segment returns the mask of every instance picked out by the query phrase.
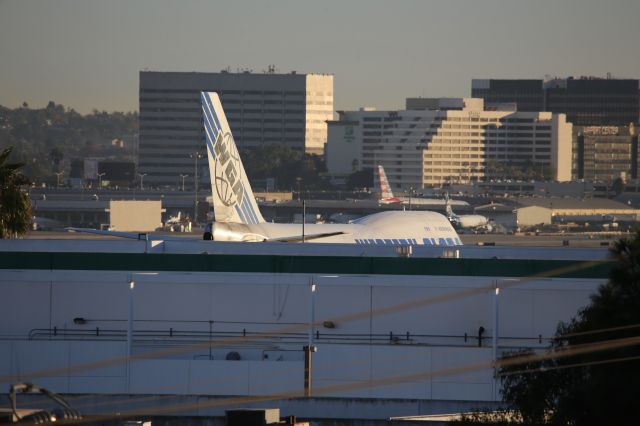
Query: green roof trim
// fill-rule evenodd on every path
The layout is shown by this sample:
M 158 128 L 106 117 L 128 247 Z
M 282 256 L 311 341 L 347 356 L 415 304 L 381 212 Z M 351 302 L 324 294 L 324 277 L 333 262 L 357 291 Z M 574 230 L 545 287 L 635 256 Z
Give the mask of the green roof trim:
M 53 270 L 141 271 L 162 271 L 274 273 L 333 274 L 396 275 L 473 276 L 529 277 L 579 278 L 606 279 L 614 262 L 608 261 L 494 259 L 412 258 L 318 256 L 260 255 L 169 254 L 44 252 L 1 252 L 0 257 L 0 269 Z

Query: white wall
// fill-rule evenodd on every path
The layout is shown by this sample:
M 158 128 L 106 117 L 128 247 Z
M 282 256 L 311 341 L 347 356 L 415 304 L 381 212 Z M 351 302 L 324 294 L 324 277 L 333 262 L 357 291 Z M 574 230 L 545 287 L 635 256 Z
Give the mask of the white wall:
M 139 273 L 107 271 L 4 271 L 0 277 L 0 291 L 5 303 L 0 313 L 0 387 L 27 378 L 61 393 L 91 393 L 257 395 L 268 393 L 301 391 L 304 368 L 302 346 L 308 343 L 308 327 L 313 308 L 320 339 L 314 342 L 319 351 L 314 355 L 314 387 L 324 396 L 335 396 L 489 401 L 495 398 L 491 369 L 485 368 L 458 374 L 443 374 L 448 369 L 490 362 L 494 284 L 499 283 L 500 350 L 538 345 L 537 336 L 551 337 L 559 320 L 569 320 L 601 283 L 597 280 L 542 279 L 523 283 L 489 277 L 413 276 L 315 276 L 288 274 L 191 273 Z M 133 294 L 135 336 L 133 355 L 154 354 L 154 358 L 133 362 L 128 376 L 125 361 L 125 342 L 130 294 Z M 30 330 L 57 328 L 58 335 L 29 339 Z M 486 329 L 483 347 L 478 348 L 475 336 L 480 325 Z M 242 361 L 225 361 L 230 350 L 241 353 Z M 63 368 L 48 378 L 33 373 Z M 248 331 L 248 338 L 219 333 Z M 74 341 L 62 337 L 64 332 L 79 332 Z M 335 321 L 335 329 L 323 327 L 324 320 Z M 133 293 L 129 292 L 128 281 L 132 277 L 136 284 Z M 254 332 L 277 333 L 257 339 Z M 313 297 L 309 287 L 310 279 L 317 284 Z M 87 324 L 74 324 L 76 316 L 87 320 Z M 342 333 L 327 340 L 328 333 Z M 104 337 L 111 329 L 115 334 L 110 338 Z M 208 341 L 209 329 L 216 334 Z
M 328 126 L 328 131 L 327 144 L 325 148 L 325 154 L 327 169 L 330 174 L 351 174 L 354 170 L 354 161 L 357 162 L 356 170 L 362 170 L 362 146 L 361 127 L 356 124 L 351 124 L 335 122 L 331 122 Z

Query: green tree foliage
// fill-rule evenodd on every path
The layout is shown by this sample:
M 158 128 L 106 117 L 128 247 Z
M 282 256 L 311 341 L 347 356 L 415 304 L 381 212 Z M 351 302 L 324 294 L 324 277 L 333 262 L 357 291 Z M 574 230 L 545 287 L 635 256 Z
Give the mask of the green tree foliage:
M 21 108 L 11 109 L 0 106 L 0 149 L 13 146 L 13 158 L 24 163 L 24 173 L 32 178 L 37 183 L 45 182 L 54 183 L 56 179 L 54 173 L 61 170 L 68 174 L 68 159 L 95 156 L 126 160 L 132 158 L 132 147 L 119 148 L 111 146 L 111 140 L 138 133 L 138 113 L 107 112 L 94 110 L 91 114 L 82 115 L 75 111 L 50 101 L 44 109 L 30 109 L 26 102 Z
M 21 163 L 8 163 L 8 159 L 12 151 L 13 147 L 9 147 L 0 152 L 0 238 L 14 238 L 27 232 L 31 223 L 31 208 L 28 196 L 21 187 L 30 183 L 29 179 L 21 173 L 20 168 L 24 165 Z
M 305 189 L 325 189 L 328 184 L 319 175 L 326 170 L 322 157 L 315 155 L 306 154 L 280 145 L 268 145 L 239 151 L 246 171 L 250 180 L 271 178 L 275 178 L 278 188 L 285 190 L 297 190 L 298 178 Z
M 501 370 L 504 400 L 521 413 L 526 422 L 565 425 L 573 424 L 580 425 L 598 424 L 625 425 L 638 425 L 637 405 L 640 386 L 640 344 L 620 348 L 560 357 L 510 366 Z M 563 353 L 570 353 L 571 349 L 600 342 L 609 343 L 614 340 L 640 336 L 640 231 L 631 239 L 620 239 L 611 250 L 617 264 L 611 269 L 609 281 L 600 287 L 597 293 L 592 296 L 590 305 L 581 310 L 569 323 L 560 323 L 551 349 Z
M 70 171 L 69 176 L 72 178 L 82 178 L 84 175 L 84 163 L 82 159 L 81 159 L 76 158 L 71 161 L 70 167 Z
M 612 190 L 616 193 L 614 194 L 619 195 L 623 193 L 625 188 L 625 183 L 623 179 L 621 177 L 617 177 L 612 183 Z
M 373 169 L 363 169 L 365 170 L 355 172 L 350 175 L 347 180 L 347 189 L 356 189 L 367 188 L 372 189 L 374 185 L 373 178 Z
M 54 147 L 49 154 L 52 162 L 54 166 L 54 170 L 57 172 L 59 168 L 60 163 L 64 157 L 64 154 L 62 150 L 58 147 Z
M 529 161 L 523 164 L 518 164 L 506 163 L 495 161 L 491 161 L 487 163 L 486 169 L 487 177 L 491 179 L 499 179 L 530 180 L 545 181 L 553 179 L 553 171 L 551 167 L 543 165 L 535 165 L 533 162 Z

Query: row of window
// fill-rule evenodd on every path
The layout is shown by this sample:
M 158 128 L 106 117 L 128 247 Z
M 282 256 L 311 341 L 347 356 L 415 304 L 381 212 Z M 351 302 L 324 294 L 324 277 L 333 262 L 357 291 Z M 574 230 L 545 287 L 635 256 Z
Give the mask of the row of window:
M 173 121 L 196 122 L 202 122 L 202 118 L 200 117 L 177 117 L 173 116 L 169 117 L 158 117 L 140 116 L 139 119 L 142 124 L 142 122 L 151 121 Z
M 148 88 L 146 89 L 140 89 L 140 93 L 148 94 L 153 93 L 192 94 L 198 94 L 202 91 L 214 91 L 222 96 L 227 95 L 271 95 L 294 96 L 304 96 L 306 91 L 297 91 L 285 90 L 281 91 L 267 90 L 263 91 L 253 90 L 237 90 L 215 89 L 154 89 Z
M 203 109 L 199 108 L 181 108 L 159 107 L 141 107 L 141 114 L 144 113 L 156 112 L 157 113 L 197 113 L 201 114 Z

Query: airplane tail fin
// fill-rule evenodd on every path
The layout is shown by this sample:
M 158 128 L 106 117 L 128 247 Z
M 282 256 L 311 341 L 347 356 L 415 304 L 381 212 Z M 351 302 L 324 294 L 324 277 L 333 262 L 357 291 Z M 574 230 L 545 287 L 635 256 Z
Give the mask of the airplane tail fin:
M 208 157 L 215 217 L 215 222 L 230 222 L 252 224 L 264 222 L 251 188 L 225 115 L 218 94 L 214 92 L 201 92 L 201 99 Z
M 377 179 L 378 187 L 380 190 L 380 198 L 382 199 L 389 198 L 393 198 L 394 196 L 391 189 L 384 169 L 382 165 L 377 165 Z

